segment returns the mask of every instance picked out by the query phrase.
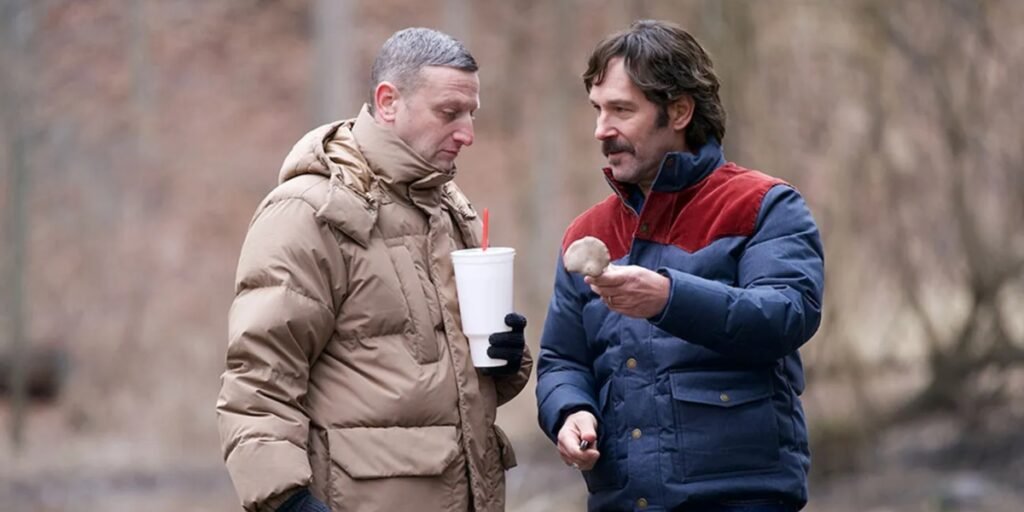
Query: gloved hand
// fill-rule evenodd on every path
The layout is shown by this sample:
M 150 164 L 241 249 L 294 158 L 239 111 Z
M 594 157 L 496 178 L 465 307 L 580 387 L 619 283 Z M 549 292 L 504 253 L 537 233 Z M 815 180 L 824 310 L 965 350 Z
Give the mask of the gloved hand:
M 277 510 L 277 512 L 330 512 L 329 508 L 322 502 L 312 495 L 307 488 L 302 488 L 294 494 L 284 503 Z
M 496 367 L 480 368 L 481 372 L 487 375 L 496 376 L 513 375 L 519 371 L 522 361 L 525 345 L 524 329 L 527 324 L 527 318 L 517 313 L 509 313 L 503 321 L 513 330 L 506 332 L 493 333 L 489 338 L 490 346 L 487 350 L 488 357 L 499 359 L 503 359 L 507 361 L 505 365 Z

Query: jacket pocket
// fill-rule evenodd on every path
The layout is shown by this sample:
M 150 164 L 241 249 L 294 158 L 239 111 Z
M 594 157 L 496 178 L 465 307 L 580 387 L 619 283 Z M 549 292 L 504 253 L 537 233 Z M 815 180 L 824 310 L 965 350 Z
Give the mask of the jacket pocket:
M 670 374 L 670 380 L 677 435 L 680 448 L 677 463 L 685 478 L 693 480 L 716 475 L 763 472 L 777 469 L 779 462 L 779 433 L 777 419 L 771 401 L 773 389 L 770 372 L 764 370 L 746 371 L 708 371 L 676 372 Z
M 599 418 L 597 446 L 600 456 L 594 467 L 589 471 L 582 471 L 589 493 L 594 493 L 599 491 L 622 488 L 625 484 L 624 463 L 619 460 L 619 444 L 622 438 L 621 429 L 617 426 L 615 410 L 615 404 L 611 402 L 613 379 L 608 379 L 600 390 L 598 395 L 601 412 Z
M 455 460 L 459 451 L 456 426 L 431 426 L 410 428 L 397 427 L 387 428 L 349 428 L 329 430 L 328 435 L 332 460 L 354 479 L 370 479 L 409 476 L 439 476 Z
M 504 431 L 497 425 L 494 425 L 494 429 L 497 446 L 499 451 L 502 469 L 507 470 L 517 466 L 517 459 L 511 443 Z
M 331 471 L 328 496 L 331 510 L 338 512 L 373 510 L 387 510 L 391 512 L 419 512 L 425 510 L 465 510 L 469 492 L 465 461 L 461 454 L 456 426 L 428 426 L 430 427 L 348 428 L 328 430 Z

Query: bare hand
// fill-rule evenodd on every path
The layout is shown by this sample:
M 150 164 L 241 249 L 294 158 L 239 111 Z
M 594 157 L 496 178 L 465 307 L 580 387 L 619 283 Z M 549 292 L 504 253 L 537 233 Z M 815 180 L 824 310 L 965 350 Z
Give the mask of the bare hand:
M 601 455 L 595 447 L 597 437 L 596 433 L 597 421 L 593 414 L 587 411 L 578 411 L 568 416 L 558 434 L 558 447 L 559 455 L 566 464 L 584 471 L 591 470 Z M 588 442 L 590 447 L 585 450 L 580 450 L 582 441 Z
M 585 282 L 590 285 L 592 290 L 601 297 L 609 309 L 627 316 L 646 319 L 660 314 L 664 309 L 669 297 L 670 281 L 666 276 L 639 266 L 630 265 L 628 266 L 611 266 L 600 276 L 585 278 Z

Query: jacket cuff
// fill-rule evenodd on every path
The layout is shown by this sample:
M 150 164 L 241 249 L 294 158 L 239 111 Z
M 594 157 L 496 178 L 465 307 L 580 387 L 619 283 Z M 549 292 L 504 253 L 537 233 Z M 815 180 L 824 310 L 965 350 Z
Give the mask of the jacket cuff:
M 279 506 L 301 487 L 308 487 L 311 481 L 311 470 L 306 450 L 288 441 L 260 440 L 240 443 L 233 449 L 227 458 L 226 465 L 232 480 L 241 500 L 244 510 L 251 512 L 262 512 L 276 509 L 267 507 L 273 504 Z
M 662 321 L 670 309 L 670 305 L 672 304 L 674 295 L 674 288 L 671 274 L 669 274 L 668 269 L 663 267 L 656 270 L 657 273 L 669 279 L 669 295 L 665 305 L 660 313 L 647 319 L 651 323 L 656 325 Z
M 664 310 L 658 316 L 648 319 L 652 324 L 679 338 L 691 341 L 700 338 L 699 333 L 720 332 L 725 323 L 730 297 L 728 292 L 722 284 L 669 268 L 662 267 L 656 271 L 670 278 L 670 294 Z M 716 326 L 710 330 L 707 326 Z
M 285 504 L 297 499 L 301 499 L 301 496 L 309 492 L 306 488 L 293 488 L 271 497 L 264 501 L 259 508 L 259 512 L 281 512 L 284 508 Z
M 566 420 L 569 416 L 577 412 L 584 411 L 589 412 L 597 418 L 598 415 L 594 408 L 588 405 L 580 405 L 578 406 L 572 407 L 562 413 L 556 425 L 555 431 L 557 437 L 557 432 L 560 431 Z
M 600 418 L 597 412 L 598 408 L 593 397 L 573 385 L 563 383 L 549 394 L 547 400 L 556 402 L 550 405 L 545 404 L 543 409 L 552 411 L 554 413 L 542 415 L 543 426 L 550 439 L 557 443 L 557 437 L 566 417 L 573 412 L 581 410 L 587 410 L 594 414 L 600 422 Z

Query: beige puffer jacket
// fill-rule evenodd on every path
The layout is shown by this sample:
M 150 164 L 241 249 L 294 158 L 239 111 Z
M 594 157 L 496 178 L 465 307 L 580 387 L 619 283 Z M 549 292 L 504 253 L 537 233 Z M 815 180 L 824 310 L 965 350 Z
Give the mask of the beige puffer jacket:
M 519 374 L 498 378 L 482 376 L 472 366 L 467 341 L 461 330 L 450 251 L 479 245 L 479 219 L 466 199 L 451 180 L 455 172 L 442 172 L 424 161 L 390 131 L 376 124 L 364 107 L 358 118 L 317 128 L 297 143 L 281 168 L 280 185 L 260 204 L 243 245 L 236 278 L 236 297 L 229 313 L 229 345 L 217 410 L 226 465 L 246 510 L 273 510 L 298 487 L 306 486 L 335 511 L 499 511 L 504 509 L 504 470 L 516 465 L 510 444 L 494 422 L 497 406 L 513 398 L 525 385 L 533 363 L 527 353 Z

